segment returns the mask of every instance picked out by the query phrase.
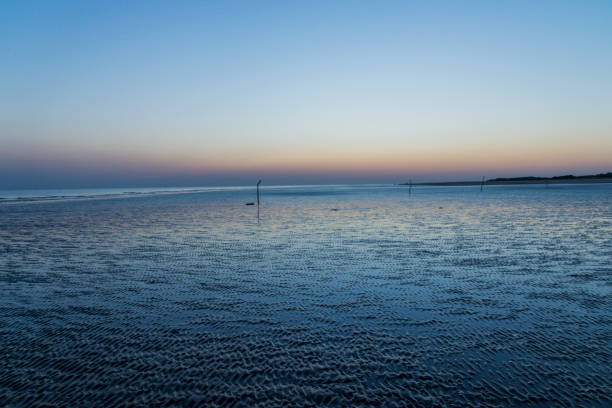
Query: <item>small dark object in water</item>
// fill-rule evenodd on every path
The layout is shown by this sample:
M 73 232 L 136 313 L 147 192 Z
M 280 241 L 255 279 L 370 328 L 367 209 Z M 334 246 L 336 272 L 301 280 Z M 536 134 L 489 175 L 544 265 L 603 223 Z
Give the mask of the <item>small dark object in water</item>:
M 332 208 L 331 211 L 339 211 L 339 209 L 337 208 Z
M 244 205 L 251 206 L 256 204 L 253 202 L 248 202 Z

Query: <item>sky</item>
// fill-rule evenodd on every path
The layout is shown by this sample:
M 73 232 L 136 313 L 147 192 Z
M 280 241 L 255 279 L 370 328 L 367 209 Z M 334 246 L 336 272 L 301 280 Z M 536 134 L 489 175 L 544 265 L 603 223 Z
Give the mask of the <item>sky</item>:
M 0 189 L 99 187 L 247 185 L 262 177 L 267 184 L 368 183 L 457 180 L 534 175 L 585 174 L 612 171 L 612 1 L 301 1 L 12 1 L 0 0 Z

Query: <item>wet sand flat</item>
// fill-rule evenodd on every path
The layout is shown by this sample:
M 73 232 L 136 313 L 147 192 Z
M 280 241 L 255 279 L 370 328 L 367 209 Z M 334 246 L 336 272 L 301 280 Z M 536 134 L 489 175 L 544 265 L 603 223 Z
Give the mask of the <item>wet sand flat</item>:
M 243 205 L 255 198 L 253 189 L 72 200 L 0 204 L 0 401 L 9 407 L 34 406 L 263 406 L 526 406 L 611 406 L 612 398 L 612 184 L 560 186 L 491 186 L 481 193 L 477 187 L 413 187 L 410 196 L 403 186 L 317 186 L 262 189 L 259 222 L 256 207 Z

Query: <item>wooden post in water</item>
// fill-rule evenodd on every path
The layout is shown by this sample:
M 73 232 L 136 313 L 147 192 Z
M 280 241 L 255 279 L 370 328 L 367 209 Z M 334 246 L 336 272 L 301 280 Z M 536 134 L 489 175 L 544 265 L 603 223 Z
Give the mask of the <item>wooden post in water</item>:
M 259 179 L 256 185 L 257 203 L 257 214 L 258 220 L 259 222 L 260 214 L 260 194 L 259 187 L 262 181 L 263 180 Z
M 480 189 L 481 193 L 482 192 L 484 187 L 485 182 L 485 178 L 483 175 L 481 184 Z
M 412 181 L 413 180 L 409 179 L 409 195 L 411 195 L 412 185 Z

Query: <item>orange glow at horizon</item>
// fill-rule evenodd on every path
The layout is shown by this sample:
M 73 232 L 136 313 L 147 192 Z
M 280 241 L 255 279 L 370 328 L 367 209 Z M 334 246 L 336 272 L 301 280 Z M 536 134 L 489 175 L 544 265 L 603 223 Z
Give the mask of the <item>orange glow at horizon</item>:
M 612 160 L 606 152 L 610 149 L 572 144 L 564 146 L 550 146 L 546 148 L 520 148 L 516 146 L 511 150 L 504 146 L 484 148 L 453 146 L 438 149 L 424 148 L 418 150 L 398 149 L 391 153 L 387 147 L 367 151 L 353 147 L 341 151 L 337 148 L 315 152 L 311 149 L 277 150 L 260 147 L 252 150 L 238 149 L 234 152 L 209 152 L 195 147 L 188 151 L 177 149 L 168 151 L 127 149 L 117 152 L 112 149 L 60 149 L 49 146 L 40 149 L 38 154 L 32 156 L 32 149 L 20 153 L 13 151 L 12 157 L 14 161 L 31 162 L 42 168 L 55 168 L 65 166 L 73 168 L 106 169 L 118 169 L 126 171 L 144 171 L 194 174 L 210 172 L 228 172 L 233 173 L 248 172 L 324 174 L 378 174 L 415 175 L 458 174 L 484 172 L 489 175 L 508 174 L 524 175 L 525 171 L 558 172 L 572 172 L 572 169 L 600 167 L 603 171 L 612 166 Z

